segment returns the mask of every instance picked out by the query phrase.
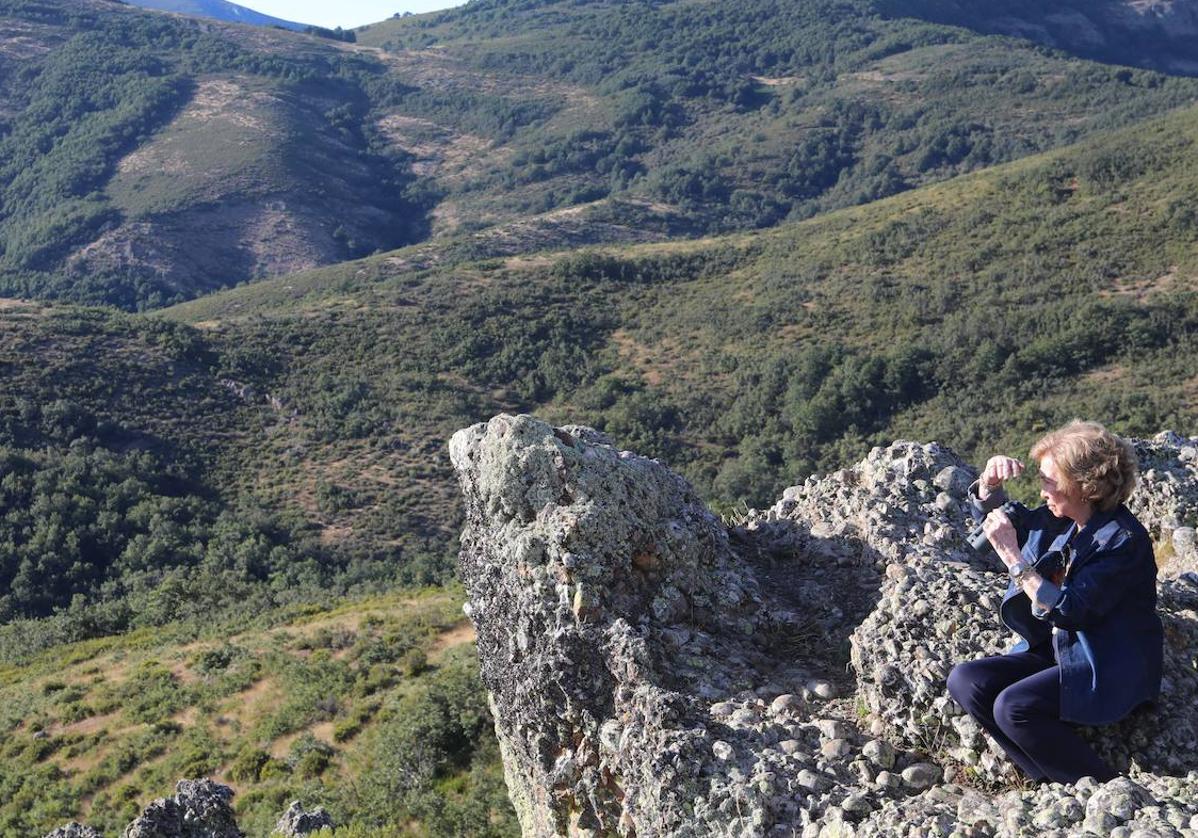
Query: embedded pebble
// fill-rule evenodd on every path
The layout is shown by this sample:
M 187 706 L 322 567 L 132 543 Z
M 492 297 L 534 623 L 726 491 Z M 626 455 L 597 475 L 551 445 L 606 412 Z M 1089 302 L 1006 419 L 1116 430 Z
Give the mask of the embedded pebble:
M 928 763 L 918 763 L 903 770 L 901 775 L 904 783 L 912 788 L 921 789 L 928 788 L 934 784 L 941 778 L 942 772 L 939 767 Z
M 838 693 L 835 687 L 831 682 L 820 679 L 813 679 L 807 683 L 806 688 L 813 696 L 822 700 L 828 700 L 836 698 Z
M 865 743 L 861 753 L 875 765 L 881 768 L 890 769 L 895 765 L 896 751 L 891 745 L 883 740 L 874 739 Z

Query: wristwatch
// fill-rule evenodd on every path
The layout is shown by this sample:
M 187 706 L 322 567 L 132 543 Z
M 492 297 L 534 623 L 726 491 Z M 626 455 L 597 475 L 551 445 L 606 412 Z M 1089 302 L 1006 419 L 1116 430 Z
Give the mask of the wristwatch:
M 1017 584 L 1021 583 L 1023 575 L 1032 567 L 1028 562 L 1022 560 L 1018 560 L 1009 567 L 1009 575 Z

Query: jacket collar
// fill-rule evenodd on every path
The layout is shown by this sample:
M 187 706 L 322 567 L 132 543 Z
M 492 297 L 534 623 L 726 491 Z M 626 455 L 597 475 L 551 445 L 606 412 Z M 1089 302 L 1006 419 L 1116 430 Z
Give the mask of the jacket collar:
M 1072 539 L 1073 568 L 1077 568 L 1086 561 L 1097 551 L 1106 547 L 1113 537 L 1121 530 L 1116 520 L 1123 507 L 1118 506 L 1109 511 L 1095 510 L 1085 525 L 1080 530 L 1075 522 L 1055 540 L 1053 547 L 1060 549 Z

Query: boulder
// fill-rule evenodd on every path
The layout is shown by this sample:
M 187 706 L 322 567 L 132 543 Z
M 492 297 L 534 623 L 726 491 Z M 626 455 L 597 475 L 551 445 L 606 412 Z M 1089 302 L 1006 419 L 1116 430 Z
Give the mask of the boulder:
M 306 811 L 298 801 L 292 801 L 286 811 L 279 820 L 275 828 L 275 833 L 286 838 L 300 838 L 324 828 L 334 828 L 333 819 L 322 807 L 318 807 L 311 811 Z
M 179 780 L 174 797 L 158 799 L 150 803 L 140 816 L 127 826 L 123 833 L 123 838 L 242 838 L 243 834 L 238 828 L 231 805 L 233 792 L 231 788 L 208 779 Z
M 76 822 L 72 822 L 56 829 L 46 835 L 45 838 L 103 838 L 102 834 L 92 827 L 83 825 Z
M 949 834 L 963 822 L 973 835 L 1076 831 L 1088 825 L 1170 835 L 1198 820 L 1198 749 L 1192 709 L 1198 691 L 1193 654 L 1198 645 L 1198 576 L 1162 573 L 1159 603 L 1167 634 L 1166 683 L 1157 709 L 1089 734 L 1105 756 L 1130 774 L 1103 786 L 1086 779 L 1071 787 L 1020 784 L 1003 755 L 947 695 L 944 681 L 955 662 L 1001 652 L 1014 641 L 996 618 L 1006 579 L 992 558 L 975 555 L 963 538 L 973 523 L 963 493 L 976 472 L 942 445 L 901 442 L 875 450 L 851 468 L 789 488 L 771 509 L 751 512 L 730 530 L 707 510 L 689 484 L 656 461 L 619 449 L 589 428 L 554 428 L 530 416 L 502 415 L 454 434 L 449 450 L 465 499 L 466 520 L 459 562 L 511 796 L 526 835 L 876 835 Z M 1193 525 L 1192 440 L 1161 437 L 1138 446 L 1149 464 L 1136 499 L 1140 515 L 1159 538 Z

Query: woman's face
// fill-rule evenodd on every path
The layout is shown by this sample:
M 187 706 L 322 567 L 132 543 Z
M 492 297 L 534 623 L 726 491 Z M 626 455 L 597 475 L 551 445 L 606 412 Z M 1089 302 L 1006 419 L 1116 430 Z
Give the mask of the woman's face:
M 1054 516 L 1072 519 L 1076 521 L 1086 521 L 1092 511 L 1092 505 L 1069 492 L 1060 472 L 1057 467 L 1051 454 L 1046 454 L 1041 460 L 1039 466 L 1041 490 L 1041 496 Z

